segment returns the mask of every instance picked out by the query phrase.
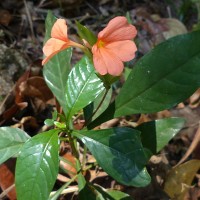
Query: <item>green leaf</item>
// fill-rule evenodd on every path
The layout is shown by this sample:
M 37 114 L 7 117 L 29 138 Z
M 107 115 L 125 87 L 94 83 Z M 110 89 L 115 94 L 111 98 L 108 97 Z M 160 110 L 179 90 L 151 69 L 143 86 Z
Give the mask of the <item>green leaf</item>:
M 133 200 L 129 195 L 120 191 L 114 190 L 108 190 L 106 191 L 108 194 L 109 195 L 114 199 L 112 200 Z
M 98 195 L 96 191 L 91 187 L 90 186 L 86 181 L 82 173 L 79 173 L 78 176 L 78 182 L 79 190 L 78 199 L 83 200 L 96 200 L 98 199 L 97 196 Z
M 181 102 L 193 94 L 200 84 L 200 45 L 196 45 L 200 43 L 200 31 L 199 31 L 175 37 L 164 42 L 156 47 L 149 53 L 139 60 L 129 76 L 116 99 L 115 106 L 116 110 L 114 116 L 117 117 L 124 115 L 139 113 L 151 113 L 167 109 Z
M 44 45 L 48 39 L 51 38 L 51 30 L 53 25 L 56 21 L 56 17 L 54 16 L 53 15 L 51 11 L 49 9 L 45 22 L 45 32 Z
M 75 113 L 83 108 L 92 102 L 104 89 L 103 83 L 101 81 L 97 76 L 95 73 L 94 67 L 90 59 L 88 59 L 85 55 L 76 65 L 72 70 L 69 75 L 67 82 L 66 93 L 66 100 L 67 104 L 66 105 L 67 115 L 66 115 L 69 120 Z
M 136 129 L 140 131 L 141 133 L 142 142 L 143 146 L 151 150 L 152 153 L 154 154 L 160 151 L 170 140 L 171 139 L 183 128 L 185 121 L 183 118 L 168 118 L 164 119 L 161 119 L 144 123 L 137 127 Z
M 67 79 L 69 73 L 71 69 L 70 63 L 72 54 L 72 50 L 73 49 L 69 48 L 58 53 L 51 58 L 45 65 L 43 69 L 43 75 L 46 82 L 48 86 L 51 90 L 55 96 L 62 107 L 65 114 L 66 114 L 66 106 L 65 91 Z M 49 39 L 51 34 L 51 31 L 52 27 L 56 20 L 54 16 L 53 16 L 51 12 L 49 12 L 46 19 L 45 24 L 46 30 L 45 41 Z
M 76 24 L 78 29 L 78 33 L 82 40 L 83 39 L 84 39 L 92 46 L 96 43 L 97 39 L 97 38 L 94 33 L 84 26 L 82 25 L 77 21 L 76 20 Z
M 27 133 L 21 130 L 21 129 L 9 127 L 0 127 L 0 165 L 11 157 L 17 154 L 22 146 L 30 137 L 30 136 L 26 134 Z
M 109 129 L 94 131 L 95 130 L 87 131 L 76 131 L 72 133 L 81 140 L 88 148 L 94 156 L 101 167 L 111 176 L 119 182 L 126 185 L 135 186 L 139 187 L 146 186 L 150 181 L 150 177 L 145 168 L 147 161 L 146 154 L 145 156 L 145 151 L 142 146 L 140 139 L 140 132 L 136 130 L 123 127 L 125 128 L 117 128 Z
M 50 131 L 39 134 L 30 139 L 25 143 L 21 149 L 21 152 L 17 160 L 16 169 L 16 182 L 15 180 L 17 195 L 17 199 L 20 200 L 41 200 L 48 199 L 50 193 L 57 177 L 59 161 L 58 157 L 59 145 L 58 136 L 59 130 L 50 130 Z

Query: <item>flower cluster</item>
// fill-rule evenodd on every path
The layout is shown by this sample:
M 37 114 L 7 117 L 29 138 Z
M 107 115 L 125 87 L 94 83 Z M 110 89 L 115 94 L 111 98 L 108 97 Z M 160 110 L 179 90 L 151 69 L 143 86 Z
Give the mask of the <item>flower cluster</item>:
M 124 67 L 123 62 L 130 61 L 135 57 L 135 53 L 137 49 L 136 44 L 131 40 L 137 35 L 137 30 L 133 25 L 129 24 L 126 18 L 122 16 L 119 16 L 112 19 L 108 24 L 102 31 L 98 33 L 97 42 L 92 46 L 91 51 L 93 56 L 93 60 L 94 66 L 96 70 L 99 74 L 104 75 L 109 74 L 113 76 L 119 76 L 122 72 Z M 43 65 L 47 63 L 54 55 L 63 50 L 70 47 L 77 47 L 83 49 L 87 47 L 77 43 L 69 39 L 67 33 L 67 27 L 66 23 L 64 19 L 58 19 L 55 23 L 52 28 L 51 34 L 51 38 L 47 41 L 43 48 L 44 55 L 46 56 L 42 62 Z

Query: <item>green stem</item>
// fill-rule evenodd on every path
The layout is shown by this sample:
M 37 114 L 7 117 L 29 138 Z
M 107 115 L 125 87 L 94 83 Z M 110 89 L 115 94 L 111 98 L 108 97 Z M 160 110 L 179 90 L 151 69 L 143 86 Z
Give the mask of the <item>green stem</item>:
M 78 161 L 79 159 L 79 154 L 77 150 L 74 142 L 74 138 L 72 137 L 71 132 L 68 132 L 69 142 L 72 149 L 72 153 L 75 157 Z
M 84 125 L 83 127 L 87 126 L 91 121 L 93 116 L 94 116 L 102 105 L 108 93 L 109 89 L 110 88 L 106 88 L 106 91 L 101 101 L 96 109 L 91 116 Z
M 86 162 L 86 158 L 87 148 L 85 144 L 84 145 L 84 149 L 82 162 L 82 166 L 84 169 Z
M 74 182 L 78 175 L 78 174 L 74 176 L 71 180 L 66 183 L 58 190 L 52 195 L 49 197 L 49 200 L 56 200 L 65 188 L 69 186 L 72 182 Z

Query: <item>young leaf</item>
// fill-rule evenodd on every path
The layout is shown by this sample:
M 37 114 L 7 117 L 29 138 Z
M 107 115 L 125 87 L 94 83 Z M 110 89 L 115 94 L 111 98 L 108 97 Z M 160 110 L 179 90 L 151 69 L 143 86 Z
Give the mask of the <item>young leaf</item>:
M 1 164 L 11 157 L 17 154 L 20 150 L 20 149 L 25 142 L 31 137 L 25 133 L 27 132 L 22 131 L 21 129 L 9 127 L 0 127 L 0 164 Z
M 94 188 L 103 196 L 103 200 L 105 199 L 108 200 L 133 200 L 129 195 L 120 191 L 116 190 L 110 190 L 112 189 L 106 190 L 101 187 L 95 185 Z
M 145 153 L 146 152 L 143 148 L 140 139 L 140 132 L 136 130 L 128 128 L 112 128 L 114 129 L 109 129 L 94 131 L 95 130 L 87 131 L 77 131 L 73 132 L 74 136 L 78 137 L 88 148 L 94 156 L 101 167 L 111 176 L 119 182 L 126 185 L 140 187 L 145 186 L 150 183 L 150 177 L 145 168 L 146 162 L 147 164 L 147 159 Z
M 169 141 L 171 139 L 183 128 L 185 121 L 183 118 L 164 118 L 166 119 L 161 119 L 144 123 L 137 127 L 136 129 L 140 131 L 141 133 L 141 137 L 143 146 L 151 150 L 152 153 L 155 154 L 161 150 Z
M 84 26 L 82 25 L 77 21 L 76 20 L 76 24 L 78 29 L 78 33 L 82 40 L 83 39 L 84 39 L 92 46 L 96 43 L 97 39 L 97 38 L 94 33 Z
M 150 113 L 155 112 L 169 108 L 184 100 L 194 93 L 196 89 L 200 86 L 200 69 L 199 65 L 200 59 L 200 45 L 195 45 L 200 43 L 200 31 L 187 34 L 178 36 L 170 39 L 162 43 L 156 47 L 149 53 L 139 60 L 129 76 L 116 99 L 115 106 L 116 110 L 114 115 L 115 117 L 138 113 Z
M 94 67 L 91 61 L 85 55 L 76 65 L 72 70 L 69 75 L 67 82 L 66 93 L 66 102 L 67 102 L 66 106 L 67 114 L 67 119 L 69 119 L 78 111 L 86 106 L 94 100 L 104 89 L 103 83 L 101 81 L 97 76 L 95 73 Z
M 41 200 L 48 199 L 50 192 L 52 189 L 56 179 L 58 171 L 58 166 L 59 162 L 58 155 L 59 146 L 58 141 L 58 136 L 59 130 L 50 130 L 50 131 L 39 134 L 30 139 L 25 143 L 21 149 L 21 152 L 17 160 L 16 169 L 16 182 L 15 180 L 17 195 L 17 199 L 20 200 Z
M 66 112 L 66 108 L 65 89 L 68 75 L 71 69 L 70 63 L 72 54 L 72 50 L 73 49 L 69 48 L 67 49 L 62 51 L 57 54 L 50 59 L 45 65 L 43 69 L 43 75 L 48 86 L 51 90 L 55 96 L 62 107 L 65 114 Z M 46 30 L 45 41 L 50 38 L 50 35 L 52 27 L 55 22 L 55 17 L 51 14 L 53 13 L 49 12 L 46 19 L 45 25 Z

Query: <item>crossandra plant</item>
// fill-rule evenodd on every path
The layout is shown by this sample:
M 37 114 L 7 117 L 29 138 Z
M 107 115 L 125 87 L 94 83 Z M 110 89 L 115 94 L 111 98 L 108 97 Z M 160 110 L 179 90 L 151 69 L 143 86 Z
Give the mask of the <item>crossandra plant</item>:
M 200 84 L 200 31 L 177 36 L 166 41 L 157 46 L 137 61 L 117 96 L 111 103 L 112 85 L 118 80 L 124 69 L 124 63 L 133 59 L 137 50 L 136 45 L 133 40 L 137 34 L 136 28 L 123 16 L 118 16 L 111 20 L 103 30 L 99 32 L 97 36 L 84 26 L 76 21 L 77 32 L 82 42 L 78 43 L 70 39 L 67 34 L 67 25 L 65 19 L 56 19 L 49 11 L 46 21 L 46 35 L 43 50 L 45 56 L 43 62 L 43 71 L 44 79 L 59 103 L 61 109 L 53 113 L 53 118 L 45 120 L 46 124 L 54 128 L 31 137 L 20 129 L 8 127 L 0 127 L 0 164 L 13 156 L 17 157 L 15 177 L 17 200 L 52 200 L 57 199 L 64 189 L 77 184 L 76 191 L 79 199 L 83 200 L 104 199 L 131 199 L 130 195 L 114 190 L 106 190 L 101 186 L 93 184 L 84 177 L 85 173 L 93 165 L 87 165 L 87 154 L 91 153 L 100 167 L 109 175 L 119 183 L 129 186 L 142 187 L 146 186 L 151 182 L 151 178 L 146 168 L 148 161 L 152 155 L 158 153 L 168 142 L 184 126 L 184 118 L 168 118 L 147 122 L 133 128 L 127 127 L 115 127 L 107 129 L 96 129 L 100 124 L 114 118 L 129 115 L 147 113 L 154 113 L 172 107 L 186 99 L 196 91 Z M 76 169 L 70 180 L 54 193 L 51 192 L 53 188 L 58 174 L 61 169 L 59 165 L 60 161 L 70 163 L 66 160 L 59 156 L 60 146 L 63 142 L 69 144 L 75 163 L 71 164 Z M 72 47 L 80 48 L 85 55 L 71 68 Z M 84 118 L 84 124 L 79 130 L 75 129 L 74 118 L 79 112 Z

